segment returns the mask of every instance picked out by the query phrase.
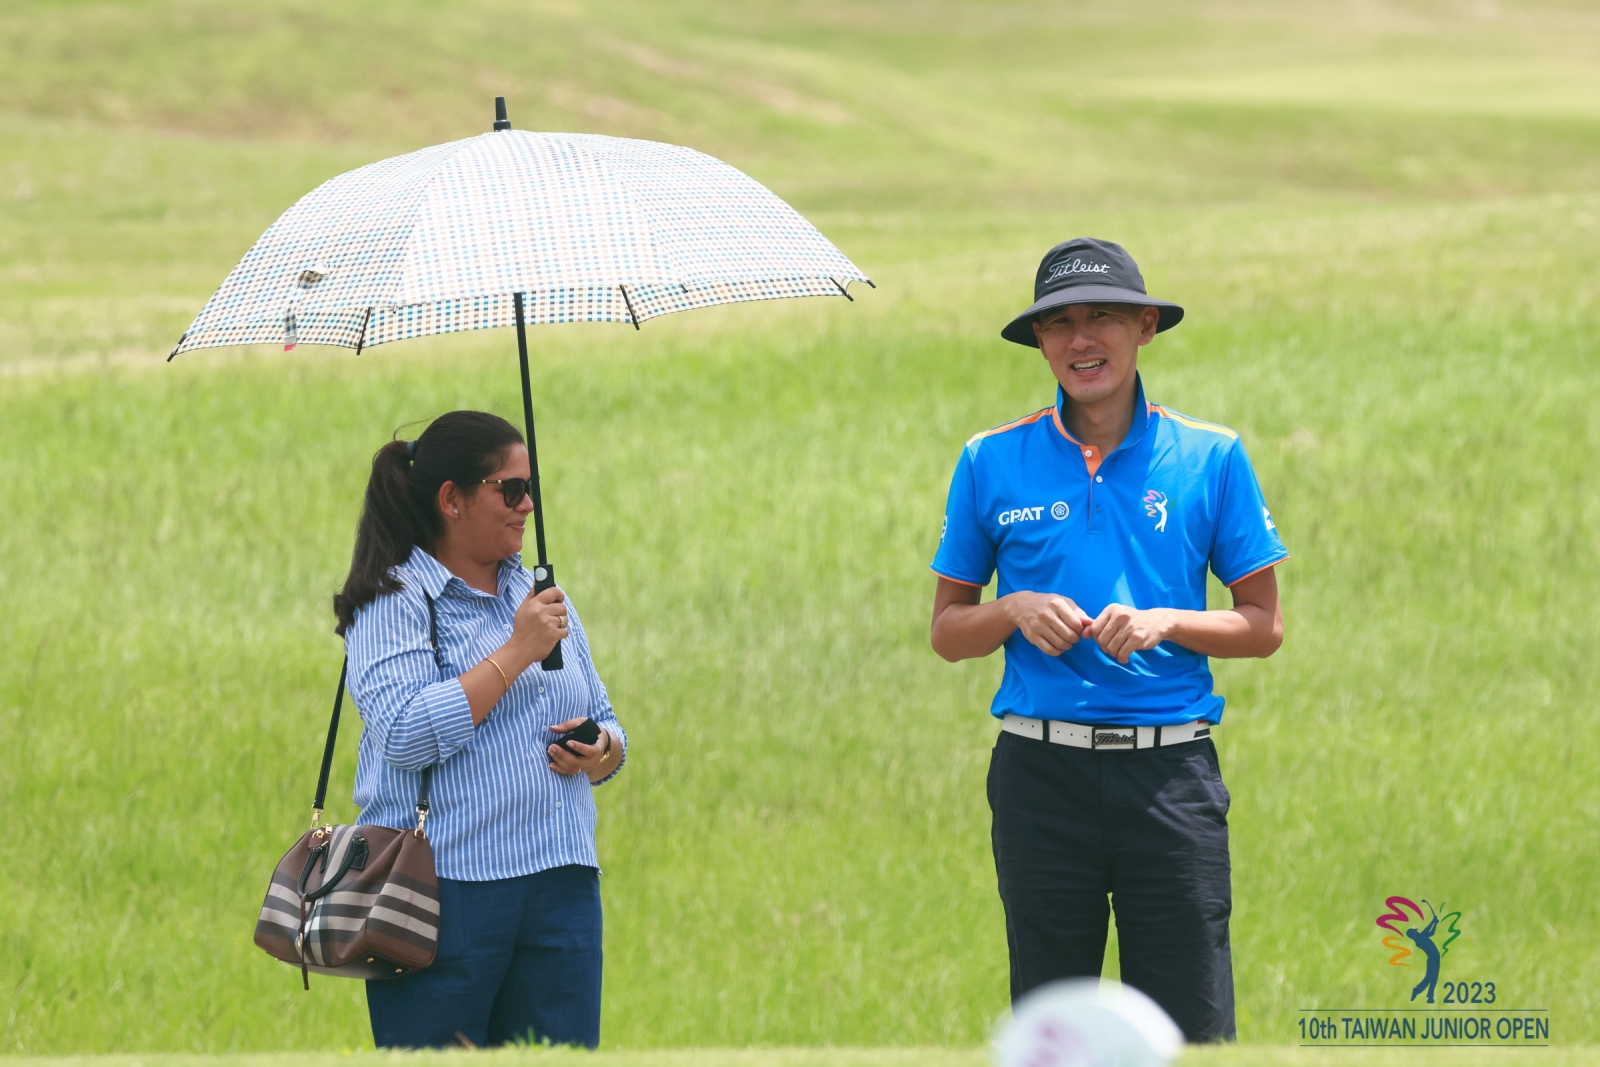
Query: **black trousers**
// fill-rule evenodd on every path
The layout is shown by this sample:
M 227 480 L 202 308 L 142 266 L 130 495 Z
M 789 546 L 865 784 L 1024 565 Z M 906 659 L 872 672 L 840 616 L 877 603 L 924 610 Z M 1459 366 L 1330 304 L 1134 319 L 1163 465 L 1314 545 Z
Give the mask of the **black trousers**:
M 1227 821 L 1229 801 L 1211 739 L 1140 751 L 1091 751 L 1001 733 L 993 751 L 987 786 L 999 889 L 1006 915 L 1012 1000 L 1040 985 L 1065 977 L 1099 977 L 1104 958 L 1110 908 L 1115 907 L 1122 981 L 1149 995 L 1171 1016 L 1191 1043 L 1231 1040 L 1236 1036 L 1230 942 L 1231 882 Z

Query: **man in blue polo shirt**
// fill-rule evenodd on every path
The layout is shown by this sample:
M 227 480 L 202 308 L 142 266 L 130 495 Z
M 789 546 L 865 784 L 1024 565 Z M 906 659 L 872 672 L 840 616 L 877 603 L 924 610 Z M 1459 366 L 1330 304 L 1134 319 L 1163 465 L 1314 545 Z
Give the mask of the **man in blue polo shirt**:
M 1229 1040 L 1235 1033 L 1229 922 L 1231 899 L 1226 793 L 1210 734 L 1225 704 L 1214 692 L 1207 657 L 1266 657 L 1282 644 L 1282 623 L 1274 567 L 1287 558 L 1238 433 L 1148 402 L 1137 368 L 1138 350 L 1184 317 L 1182 307 L 1149 297 L 1134 260 L 1116 243 L 1081 238 L 1055 246 L 1039 264 L 1034 303 L 1002 330 L 1003 338 L 1039 349 L 1058 383 L 1056 404 L 968 439 L 952 478 L 941 541 L 932 566 L 938 577 L 931 633 L 933 649 L 950 662 L 1005 650 L 1005 671 L 990 711 L 1003 722 L 987 777 L 995 861 L 1007 925 L 1013 998 L 1056 978 L 1100 975 L 1111 899 L 1116 914 L 1122 980 L 1154 997 L 1193 1041 Z M 1206 610 L 1207 569 L 1232 591 L 1231 609 Z M 997 596 L 982 604 L 981 591 L 998 572 Z

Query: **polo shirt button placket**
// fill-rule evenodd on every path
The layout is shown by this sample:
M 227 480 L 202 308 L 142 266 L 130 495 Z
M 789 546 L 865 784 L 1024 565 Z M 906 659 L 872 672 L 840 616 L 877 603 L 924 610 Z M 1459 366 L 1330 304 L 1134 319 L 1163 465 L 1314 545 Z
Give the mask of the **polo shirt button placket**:
M 1087 495 L 1088 505 L 1085 517 L 1087 532 L 1096 533 L 1094 515 L 1100 511 L 1095 502 L 1095 484 L 1101 480 L 1095 472 L 1089 469 L 1089 464 L 1093 462 L 1095 454 L 1094 449 L 1085 447 L 1082 451 L 1085 461 L 1086 473 L 1089 477 L 1088 491 Z

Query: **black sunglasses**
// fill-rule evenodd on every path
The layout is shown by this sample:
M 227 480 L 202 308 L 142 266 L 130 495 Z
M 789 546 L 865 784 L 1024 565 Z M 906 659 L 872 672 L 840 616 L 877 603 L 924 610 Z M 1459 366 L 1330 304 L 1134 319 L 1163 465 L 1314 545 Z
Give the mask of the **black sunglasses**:
M 518 478 L 486 479 L 471 484 L 497 485 L 508 508 L 515 509 L 531 491 L 532 485 L 530 479 Z

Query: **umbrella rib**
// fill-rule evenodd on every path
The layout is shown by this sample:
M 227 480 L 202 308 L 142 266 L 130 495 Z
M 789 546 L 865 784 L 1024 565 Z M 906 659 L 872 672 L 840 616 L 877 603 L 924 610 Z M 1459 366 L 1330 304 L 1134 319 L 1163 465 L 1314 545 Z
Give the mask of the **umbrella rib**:
M 624 285 L 618 285 L 621 292 L 630 315 L 630 319 L 635 327 L 636 331 L 640 329 L 640 325 L 629 298 Z
M 846 288 L 837 279 L 830 276 L 829 280 L 833 282 L 840 292 L 848 301 L 853 302 L 854 297 L 851 297 Z
M 366 310 L 361 328 L 355 348 L 355 354 L 359 356 L 363 350 L 364 344 L 364 339 L 370 319 L 372 308 L 369 306 Z

